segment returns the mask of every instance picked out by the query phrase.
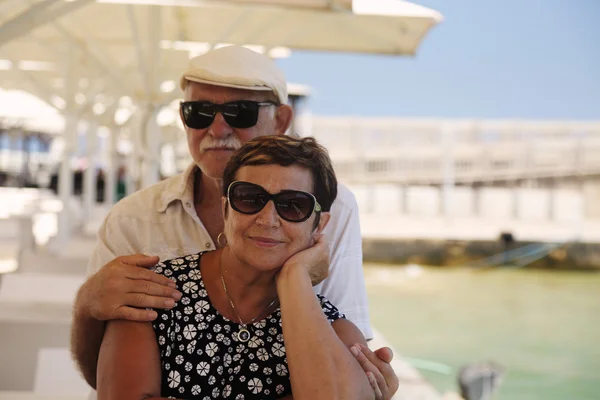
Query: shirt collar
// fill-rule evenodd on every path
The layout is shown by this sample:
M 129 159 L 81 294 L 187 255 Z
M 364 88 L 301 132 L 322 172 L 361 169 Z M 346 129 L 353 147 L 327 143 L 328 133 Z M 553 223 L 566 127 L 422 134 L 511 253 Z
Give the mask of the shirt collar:
M 158 206 L 158 212 L 165 212 L 170 203 L 177 200 L 184 202 L 185 201 L 193 201 L 194 180 L 195 174 L 198 169 L 195 163 L 191 163 L 183 173 L 179 174 L 169 181 L 162 194 Z

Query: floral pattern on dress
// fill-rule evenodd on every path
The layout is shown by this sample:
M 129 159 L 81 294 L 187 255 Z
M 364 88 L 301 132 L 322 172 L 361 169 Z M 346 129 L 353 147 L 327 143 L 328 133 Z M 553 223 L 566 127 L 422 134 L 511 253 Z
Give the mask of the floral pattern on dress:
M 271 315 L 248 326 L 251 336 L 247 343 L 239 342 L 237 335 L 240 325 L 224 317 L 212 306 L 203 282 L 199 266 L 202 253 L 184 256 L 160 263 L 152 269 L 176 282 L 182 291 L 182 297 L 172 310 L 157 309 L 158 317 L 153 323 L 160 351 L 162 375 L 161 393 L 163 397 L 207 400 L 216 399 L 247 400 L 284 397 L 291 394 L 291 387 L 281 323 L 281 311 L 278 307 Z M 322 308 L 330 323 L 340 318 L 346 318 L 324 296 L 317 295 Z

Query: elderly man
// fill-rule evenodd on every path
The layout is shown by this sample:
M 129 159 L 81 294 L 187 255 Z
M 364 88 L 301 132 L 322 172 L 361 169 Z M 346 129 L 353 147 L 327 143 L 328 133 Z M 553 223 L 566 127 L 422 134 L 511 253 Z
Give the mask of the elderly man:
M 88 383 L 95 388 L 97 361 L 106 321 L 116 319 L 151 321 L 158 315 L 148 308 L 171 308 L 181 296 L 170 280 L 145 269 L 162 260 L 216 248 L 219 244 L 218 236 L 225 226 L 221 215 L 222 175 L 226 164 L 233 152 L 245 142 L 259 135 L 285 134 L 292 122 L 293 110 L 287 104 L 287 86 L 283 74 L 271 59 L 243 47 L 231 46 L 212 51 L 191 60 L 189 68 L 180 78 L 185 100 L 181 105 L 180 112 L 185 128 L 189 150 L 194 162 L 185 172 L 135 193 L 116 204 L 106 218 L 98 234 L 98 241 L 89 263 L 90 278 L 80 289 L 75 303 L 72 336 L 72 351 Z M 307 267 L 312 278 L 317 293 L 322 293 L 359 327 L 367 338 L 372 338 L 362 268 L 361 240 L 356 201 L 348 189 L 340 185 L 337 198 L 331 210 L 331 220 L 325 232 L 332 250 L 313 248 L 312 265 Z M 389 398 L 397 388 L 397 379 L 389 365 L 392 355 L 387 347 L 374 353 L 364 347 L 356 356 L 366 373 L 377 382 L 377 397 Z

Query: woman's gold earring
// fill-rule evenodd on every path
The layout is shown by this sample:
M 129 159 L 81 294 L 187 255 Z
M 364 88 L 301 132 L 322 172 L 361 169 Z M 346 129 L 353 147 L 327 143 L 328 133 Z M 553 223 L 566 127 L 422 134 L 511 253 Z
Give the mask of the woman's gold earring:
M 227 239 L 224 233 L 225 232 L 221 232 L 217 237 L 217 243 L 220 247 L 224 247 L 228 245 Z M 221 243 L 223 239 L 224 239 L 224 243 Z

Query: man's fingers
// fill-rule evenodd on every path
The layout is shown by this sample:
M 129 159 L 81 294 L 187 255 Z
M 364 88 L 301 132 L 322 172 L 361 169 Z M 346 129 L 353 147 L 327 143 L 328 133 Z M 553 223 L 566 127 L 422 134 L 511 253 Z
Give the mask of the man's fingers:
M 141 268 L 130 268 L 127 272 L 127 277 L 131 279 L 139 280 L 143 280 L 153 282 L 160 285 L 167 286 L 172 288 L 176 288 L 176 284 L 170 279 L 164 276 L 148 270 Z
M 367 372 L 367 378 L 374 392 L 376 400 L 383 400 L 383 394 L 378 384 L 377 380 L 373 374 L 372 372 Z
M 357 344 L 357 346 L 364 355 L 367 360 L 371 363 L 373 367 L 367 374 L 372 374 L 374 379 L 377 381 L 379 388 L 383 391 L 387 391 L 389 385 L 388 378 L 391 378 L 391 375 L 396 376 L 393 370 L 389 364 L 381 361 L 367 346 L 361 344 Z
M 143 259 L 138 261 L 135 265 L 139 267 L 147 268 L 151 268 L 155 266 L 160 260 L 158 256 L 147 256 L 147 257 Z
M 361 344 L 357 344 L 363 353 L 364 352 L 366 357 L 377 367 L 377 371 L 375 375 L 379 383 L 380 387 L 388 389 L 391 396 L 398 390 L 399 384 L 399 380 L 390 363 L 383 359 L 378 355 L 381 353 L 383 357 L 391 361 L 393 357 L 393 352 L 388 347 L 378 348 L 374 354 L 369 348 Z
M 147 268 L 152 267 L 159 262 L 159 256 L 149 256 L 142 254 L 134 254 L 136 255 L 125 256 L 119 257 L 119 261 L 125 264 L 141 267 Z
M 358 348 L 358 349 L 370 363 L 372 363 L 377 370 L 378 370 L 385 366 L 386 365 L 390 365 L 382 360 L 366 346 L 362 344 L 358 343 L 354 345 Z
M 168 297 L 168 298 L 156 296 L 147 295 L 143 293 L 130 293 L 125 296 L 125 305 L 138 308 L 152 308 L 169 309 L 175 306 L 175 299 Z
M 383 347 L 381 348 L 374 351 L 374 352 L 377 356 L 379 358 L 383 361 L 389 364 L 392 360 L 393 358 L 393 354 L 392 350 L 388 347 Z
M 115 310 L 115 319 L 123 319 L 132 321 L 143 322 L 148 322 L 152 321 L 156 319 L 158 315 L 156 311 L 152 310 L 137 309 L 132 307 L 123 306 Z
M 132 280 L 131 282 L 132 286 L 130 292 L 131 293 L 137 293 L 167 298 L 171 298 L 177 301 L 182 297 L 182 293 L 172 288 L 159 284 L 146 280 Z
M 395 373 L 393 369 L 389 363 L 381 359 L 372 351 L 366 346 L 362 344 L 357 344 L 357 345 L 361 351 L 371 363 L 373 363 L 377 369 L 377 371 L 381 373 L 385 378 L 387 382 L 391 376 L 396 377 Z
M 365 373 L 369 372 L 374 373 L 377 371 L 377 367 L 371 362 L 361 350 L 361 345 L 356 344 L 351 346 L 350 350 L 365 372 Z
M 378 387 L 382 392 L 385 391 L 385 393 L 389 393 L 389 385 L 386 379 L 381 372 L 379 370 L 374 373 L 370 372 L 367 373 L 367 375 L 371 374 L 373 379 L 377 382 Z
M 370 384 L 374 389 L 377 399 L 383 398 L 383 392 L 388 393 L 386 380 L 376 365 L 370 360 L 377 357 L 371 353 L 370 358 L 362 351 L 365 348 L 359 344 L 355 344 L 350 349 L 350 350 L 363 369 L 366 374 Z M 379 392 L 375 391 L 376 386 Z

